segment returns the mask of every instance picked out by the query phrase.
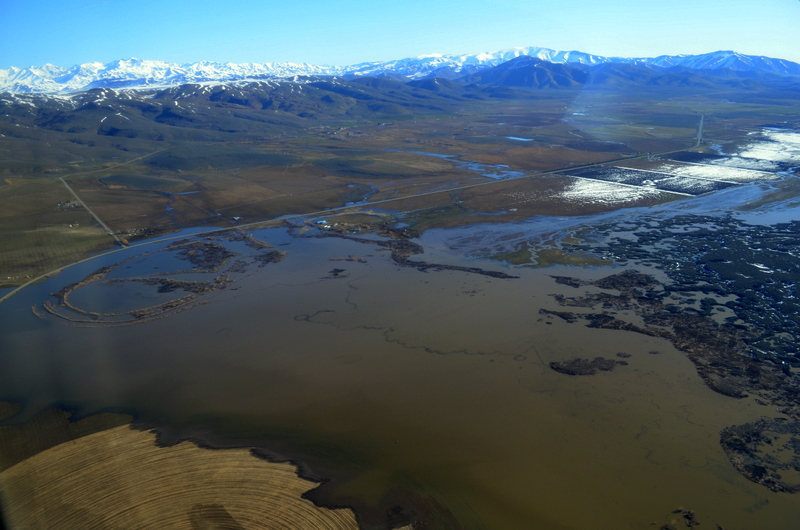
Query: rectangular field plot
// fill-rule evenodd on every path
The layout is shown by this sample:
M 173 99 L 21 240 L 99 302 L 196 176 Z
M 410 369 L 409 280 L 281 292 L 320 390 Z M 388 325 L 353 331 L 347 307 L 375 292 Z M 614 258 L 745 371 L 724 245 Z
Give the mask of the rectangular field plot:
M 644 171 L 633 169 L 618 167 L 606 167 L 598 169 L 591 169 L 568 171 L 564 174 L 586 178 L 636 186 L 652 186 L 652 183 L 660 179 L 668 178 L 672 175 L 655 173 L 651 171 Z
M 693 195 L 699 195 L 727 188 L 737 185 L 733 183 L 677 176 L 675 177 L 659 180 L 654 182 L 654 187 L 662 190 L 671 191 Z
M 692 195 L 698 195 L 715 191 L 736 185 L 730 182 L 716 181 L 706 179 L 672 175 L 672 174 L 617 167 L 608 167 L 606 168 L 570 171 L 565 174 L 582 178 L 610 182 L 632 186 L 654 189 Z
M 14 233 L 0 233 L 0 286 L 13 286 L 23 284 L 27 279 L 66 265 L 93 253 L 113 247 L 113 239 L 98 226 L 70 226 L 51 226 L 33 230 L 21 231 Z
M 584 179 L 579 178 L 572 182 L 560 195 L 561 199 L 573 204 L 582 205 L 586 207 L 592 205 L 601 205 L 607 207 L 630 207 L 648 203 L 652 204 L 659 200 L 663 200 L 669 195 L 654 187 L 644 186 L 636 187 L 607 181 Z
M 776 172 L 788 169 L 784 163 L 762 159 L 720 155 L 716 154 L 683 151 L 668 155 L 667 159 L 682 162 L 686 162 L 700 164 L 706 164 L 762 171 Z
M 672 174 L 677 176 L 698 178 L 712 180 L 730 182 L 749 182 L 761 180 L 767 180 L 779 178 L 775 173 L 718 165 L 693 164 L 672 162 L 664 162 L 652 168 L 653 171 Z

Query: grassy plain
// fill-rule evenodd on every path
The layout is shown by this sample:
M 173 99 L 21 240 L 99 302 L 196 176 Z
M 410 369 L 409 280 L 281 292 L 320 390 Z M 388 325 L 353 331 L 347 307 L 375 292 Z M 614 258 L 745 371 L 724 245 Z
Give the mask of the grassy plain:
M 71 198 L 58 179 L 64 177 L 89 207 L 117 233 L 129 240 L 192 226 L 229 226 L 234 216 L 247 223 L 341 207 L 353 203 L 375 203 L 399 216 L 407 212 L 416 230 L 481 222 L 513 221 L 533 215 L 581 215 L 603 211 L 599 204 L 566 202 L 556 197 L 570 180 L 545 173 L 588 164 L 624 162 L 638 156 L 693 147 L 700 115 L 705 114 L 705 144 L 738 145 L 755 126 L 798 118 L 800 111 L 792 100 L 765 100 L 735 92 L 651 88 L 630 93 L 601 90 L 544 90 L 525 92 L 515 99 L 458 102 L 441 112 L 412 110 L 392 114 L 388 108 L 370 114 L 297 116 L 263 120 L 260 138 L 257 119 L 268 119 L 255 111 L 251 102 L 227 101 L 226 130 L 216 123 L 189 122 L 167 115 L 156 126 L 138 117 L 125 135 L 90 127 L 81 120 L 104 117 L 103 108 L 67 118 L 55 129 L 27 127 L 1 149 L 9 157 L 0 168 L 4 181 L 0 191 L 0 285 L 9 286 L 112 246 L 112 239 L 91 228 L 95 222 L 81 207 L 58 207 Z M 519 172 L 515 180 L 495 182 L 482 174 L 497 169 Z M 613 207 L 642 206 L 676 198 L 666 195 Z
M 3 249 L 0 255 L 0 269 L 7 275 L 0 279 L 0 285 L 15 285 L 65 264 L 76 262 L 92 254 L 111 248 L 113 244 L 111 237 L 102 229 L 96 226 L 65 227 L 58 226 L 40 228 L 33 230 L 0 234 L 0 245 Z
M 72 196 L 57 178 L 33 179 L 17 178 L 0 189 L 0 285 L 16 285 L 26 282 L 29 278 L 84 258 L 92 254 L 113 246 L 113 239 L 96 225 L 92 216 L 82 208 L 71 202 Z

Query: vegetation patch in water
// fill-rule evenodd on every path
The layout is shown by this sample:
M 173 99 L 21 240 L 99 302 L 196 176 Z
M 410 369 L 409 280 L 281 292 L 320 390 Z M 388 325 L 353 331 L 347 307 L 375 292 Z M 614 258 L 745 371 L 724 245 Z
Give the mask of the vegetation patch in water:
M 535 267 L 547 267 L 553 265 L 571 265 L 581 267 L 611 265 L 611 261 L 594 257 L 583 253 L 572 253 L 556 248 L 547 248 L 536 251 L 535 257 L 536 263 Z
M 551 369 L 560 373 L 568 375 L 594 375 L 599 371 L 612 371 L 619 365 L 627 365 L 627 361 L 618 361 L 601 357 L 597 357 L 591 360 L 588 359 L 576 358 L 566 361 L 558 362 L 551 362 L 549 365 Z

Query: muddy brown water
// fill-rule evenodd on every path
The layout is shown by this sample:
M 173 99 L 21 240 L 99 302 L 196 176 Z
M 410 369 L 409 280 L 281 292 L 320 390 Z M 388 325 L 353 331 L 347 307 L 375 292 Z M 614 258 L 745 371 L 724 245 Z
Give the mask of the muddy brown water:
M 78 409 L 81 416 L 103 410 L 123 410 L 167 431 L 193 434 L 219 445 L 259 445 L 305 464 L 305 471 L 334 481 L 324 488 L 324 502 L 368 507 L 406 498 L 410 492 L 425 497 L 465 528 L 550 529 L 655 529 L 681 516 L 670 512 L 681 507 L 695 510 L 702 527 L 795 529 L 800 515 L 800 497 L 772 492 L 743 478 L 730 464 L 718 443 L 721 428 L 776 413 L 750 399 L 737 400 L 714 393 L 703 384 L 691 363 L 665 340 L 619 331 L 591 329 L 539 314 L 539 308 L 558 309 L 551 294 L 577 295 L 579 290 L 555 283 L 550 274 L 599 278 L 620 269 L 510 268 L 490 260 L 463 264 L 520 275 L 519 279 L 498 279 L 465 272 L 401 267 L 375 246 L 338 239 L 292 239 L 278 229 L 260 231 L 257 236 L 288 252 L 285 259 L 206 297 L 208 303 L 160 320 L 125 327 L 82 327 L 51 317 L 37 318 L 29 308 L 100 266 L 121 260 L 106 258 L 71 269 L 39 286 L 32 286 L 0 306 L 0 398 L 24 402 L 25 408 L 13 421 L 22 421 L 52 404 Z M 549 369 L 548 362 L 580 357 L 614 357 L 617 352 L 629 353 L 628 365 L 593 376 L 567 376 Z M 366 262 L 328 260 L 348 256 L 363 258 Z

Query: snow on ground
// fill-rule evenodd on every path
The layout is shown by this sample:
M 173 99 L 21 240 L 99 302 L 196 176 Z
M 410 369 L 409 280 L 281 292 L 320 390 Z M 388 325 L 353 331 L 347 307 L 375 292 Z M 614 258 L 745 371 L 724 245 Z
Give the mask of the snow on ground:
M 759 171 L 780 171 L 780 165 L 775 161 L 763 159 L 751 158 L 741 158 L 737 156 L 728 156 L 730 157 L 721 158 L 707 161 L 708 163 L 717 166 L 734 168 L 749 169 Z
M 626 203 L 659 196 L 664 192 L 659 189 L 630 186 L 604 181 L 580 178 L 576 178 L 560 195 L 567 200 L 590 204 L 615 204 Z
M 690 177 L 676 176 L 675 177 L 667 178 L 654 181 L 653 185 L 660 189 L 682 193 L 694 194 L 692 195 L 707 193 L 717 190 L 721 186 L 727 186 L 727 184 L 721 184 L 705 179 L 699 179 Z
M 654 171 L 684 177 L 689 177 L 722 181 L 731 182 L 749 182 L 759 180 L 775 179 L 779 176 L 772 173 L 734 167 L 729 167 L 717 165 L 695 164 L 686 164 L 670 162 L 664 163 L 654 169 Z
M 738 154 L 743 157 L 756 158 L 773 161 L 795 161 L 800 162 L 800 133 L 792 131 L 773 129 L 764 129 L 757 135 L 762 138 L 757 140 L 743 148 Z

